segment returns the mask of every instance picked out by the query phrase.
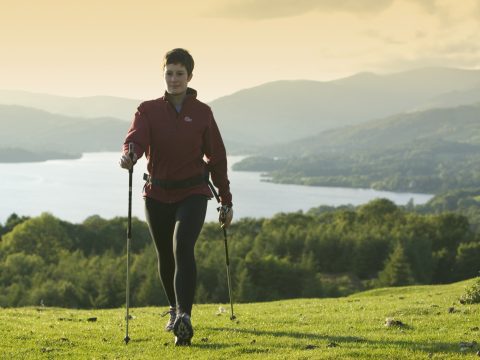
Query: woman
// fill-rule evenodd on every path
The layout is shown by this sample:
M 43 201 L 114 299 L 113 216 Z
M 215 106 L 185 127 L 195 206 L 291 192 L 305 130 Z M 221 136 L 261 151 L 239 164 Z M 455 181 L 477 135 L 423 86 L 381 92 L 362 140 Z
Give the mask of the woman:
M 194 246 L 204 222 L 208 200 L 213 197 L 207 183 L 209 172 L 214 185 L 218 188 L 222 206 L 219 210 L 219 220 L 223 227 L 228 227 L 232 219 L 232 197 L 229 186 L 226 152 L 221 136 L 210 107 L 196 99 L 196 91 L 188 87 L 194 66 L 194 60 L 186 49 L 173 49 L 165 55 L 163 66 L 166 91 L 162 98 L 141 103 L 125 139 L 120 166 L 129 170 L 144 153 L 148 160 L 148 174 L 143 175 L 146 182 L 144 192 L 146 219 L 157 251 L 160 277 L 170 305 L 170 317 L 165 330 L 175 332 L 175 345 L 190 345 L 193 331 L 190 319 L 196 283 L 196 268 L 194 254 Z M 129 143 L 133 144 L 134 152 L 130 158 L 128 151 Z

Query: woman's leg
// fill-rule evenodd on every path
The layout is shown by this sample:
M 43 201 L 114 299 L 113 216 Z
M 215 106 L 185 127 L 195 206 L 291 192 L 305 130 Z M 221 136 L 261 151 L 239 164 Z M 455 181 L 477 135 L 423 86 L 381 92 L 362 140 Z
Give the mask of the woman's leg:
M 173 204 L 166 204 L 147 197 L 145 200 L 145 207 L 146 219 L 156 248 L 158 260 L 158 267 L 160 276 L 170 307 L 176 308 L 176 300 L 174 287 L 175 265 L 175 261 L 173 253 L 173 236 L 175 225 L 175 212 L 176 206 Z
M 203 225 L 205 218 L 208 198 L 202 195 L 192 195 L 177 204 L 176 219 L 175 228 L 173 236 L 173 250 L 176 266 L 174 281 L 174 285 L 176 297 L 177 311 L 186 313 L 190 316 L 195 292 L 196 282 L 196 267 L 194 253 L 195 244 Z

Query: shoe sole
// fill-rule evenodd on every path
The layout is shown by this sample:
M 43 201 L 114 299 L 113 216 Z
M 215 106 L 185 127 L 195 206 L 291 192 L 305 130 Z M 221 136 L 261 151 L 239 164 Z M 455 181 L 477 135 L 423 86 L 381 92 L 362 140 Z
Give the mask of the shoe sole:
M 175 337 L 175 346 L 191 346 L 191 339 L 181 339 L 177 337 Z
M 191 339 L 193 336 L 193 329 L 190 323 L 186 321 L 184 321 L 183 316 L 174 327 L 173 331 L 175 335 L 175 345 L 178 346 L 187 345 L 187 346 L 191 344 Z

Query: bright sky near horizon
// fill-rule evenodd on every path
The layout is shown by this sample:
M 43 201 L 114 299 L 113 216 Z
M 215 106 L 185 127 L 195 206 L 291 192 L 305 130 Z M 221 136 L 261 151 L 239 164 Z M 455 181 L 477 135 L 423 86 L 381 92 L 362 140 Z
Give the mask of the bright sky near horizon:
M 175 46 L 190 49 L 196 63 L 191 87 L 198 89 L 200 100 L 209 101 L 239 90 L 272 81 L 288 79 L 331 80 L 364 71 L 387 73 L 428 66 L 437 66 L 480 69 L 480 0 L 185 0 L 175 1 L 153 0 L 85 0 L 79 1 L 57 0 L 0 0 L 0 89 L 13 89 L 72 96 L 110 95 L 142 99 L 153 99 L 164 92 L 161 64 L 164 53 Z

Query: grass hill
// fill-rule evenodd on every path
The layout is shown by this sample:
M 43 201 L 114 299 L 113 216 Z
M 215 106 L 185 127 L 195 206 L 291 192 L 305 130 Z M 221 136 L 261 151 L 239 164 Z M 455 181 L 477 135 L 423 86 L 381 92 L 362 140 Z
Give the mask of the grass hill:
M 177 348 L 173 346 L 173 335 L 162 330 L 165 320 L 159 316 L 163 309 L 151 307 L 130 309 L 133 318 L 130 322 L 130 344 L 124 345 L 124 309 L 96 310 L 79 310 L 43 307 L 31 308 L 0 308 L 1 335 L 0 352 L 3 358 L 14 359 L 114 359 L 296 359 L 460 359 L 473 358 L 479 349 L 480 331 L 480 305 L 460 305 L 458 299 L 474 281 L 468 281 L 447 285 L 402 287 L 379 289 L 335 299 L 300 299 L 261 303 L 235 304 L 236 321 L 231 322 L 227 312 L 219 311 L 219 307 L 229 308 L 226 304 L 194 305 L 192 321 L 196 331 L 191 348 Z

